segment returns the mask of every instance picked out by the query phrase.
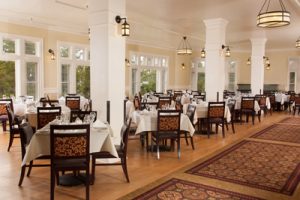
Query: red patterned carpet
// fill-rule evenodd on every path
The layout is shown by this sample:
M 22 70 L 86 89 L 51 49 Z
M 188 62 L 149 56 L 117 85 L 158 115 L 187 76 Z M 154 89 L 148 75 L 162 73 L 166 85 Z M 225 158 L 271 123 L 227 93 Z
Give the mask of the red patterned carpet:
M 200 164 L 186 171 L 185 173 L 217 179 L 230 182 L 279 193 L 290 195 L 292 195 L 298 184 L 300 177 L 300 146 L 292 146 L 251 141 L 243 141 Z
M 146 199 L 157 200 L 163 200 L 196 199 L 201 200 L 208 199 L 216 199 L 239 200 L 260 200 L 260 198 L 253 197 L 246 195 L 241 194 L 205 185 L 191 182 L 174 178 L 167 181 L 160 185 L 134 198 L 134 200 L 142 200 Z
M 263 130 L 252 136 L 252 138 L 256 138 L 261 139 L 278 141 L 295 143 L 299 143 L 300 145 L 300 126 L 289 124 L 275 124 Z
M 300 125 L 300 118 L 294 117 L 291 117 L 284 119 L 278 123 L 282 123 L 293 124 Z

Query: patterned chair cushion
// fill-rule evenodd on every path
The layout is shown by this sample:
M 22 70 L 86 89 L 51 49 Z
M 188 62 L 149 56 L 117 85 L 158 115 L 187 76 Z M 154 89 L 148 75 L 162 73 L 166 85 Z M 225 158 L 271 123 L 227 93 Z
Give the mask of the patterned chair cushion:
M 169 116 L 165 116 L 167 117 L 160 117 L 159 123 L 159 127 L 158 127 L 160 131 L 177 130 L 179 127 L 179 120 L 181 120 L 177 117 Z
M 78 136 L 70 137 L 62 137 L 56 136 L 54 141 L 55 147 L 54 152 L 56 157 L 66 157 L 85 156 L 86 154 L 86 147 L 87 143 L 86 138 L 85 136 L 77 137 Z
M 76 100 L 67 100 L 66 105 L 71 109 L 80 109 L 80 101 Z
M 0 104 L 0 115 L 7 115 L 6 104 Z
M 243 102 L 242 100 L 241 107 L 243 109 L 253 109 L 254 107 L 254 101 L 250 100 L 244 100 Z
M 224 117 L 224 107 L 219 107 L 215 106 L 217 107 L 210 107 L 209 111 L 208 115 L 209 113 L 209 117 L 211 117 L 215 118 L 220 117 L 220 118 Z

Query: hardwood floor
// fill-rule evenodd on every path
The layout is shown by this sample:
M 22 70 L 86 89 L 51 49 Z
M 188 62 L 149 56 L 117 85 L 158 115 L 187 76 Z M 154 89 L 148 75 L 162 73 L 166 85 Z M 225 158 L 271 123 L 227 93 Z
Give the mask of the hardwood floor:
M 147 152 L 140 145 L 139 140 L 130 140 L 128 152 L 128 169 L 131 183 L 127 183 L 124 175 L 121 166 L 117 166 L 97 167 L 95 184 L 90 188 L 91 199 L 96 200 L 105 199 L 105 200 L 118 198 L 150 183 L 189 164 L 214 152 L 224 147 L 250 135 L 263 128 L 291 115 L 285 112 L 278 113 L 274 112 L 272 116 L 268 115 L 262 119 L 260 124 L 256 118 L 254 127 L 251 122 L 244 124 L 235 123 L 236 133 L 232 134 L 231 127 L 226 133 L 226 138 L 223 139 L 220 130 L 218 135 L 212 135 L 209 140 L 206 135 L 195 135 L 194 139 L 195 145 L 195 150 L 192 150 L 191 144 L 188 147 L 182 139 L 181 159 L 177 159 L 177 155 L 176 151 L 172 152 L 162 152 L 160 160 L 156 160 L 156 153 Z M 34 168 L 31 173 L 31 177 L 25 177 L 23 183 L 22 187 L 18 187 L 18 184 L 21 161 L 21 151 L 19 142 L 16 138 L 9 153 L 7 150 L 9 135 L 8 131 L 0 134 L 0 199 L 18 200 L 29 199 L 35 200 L 46 199 L 50 199 L 50 172 L 49 168 Z M 85 187 L 83 186 L 70 187 L 56 186 L 55 193 L 55 199 L 59 199 L 63 200 L 70 199 L 84 199 L 85 195 Z

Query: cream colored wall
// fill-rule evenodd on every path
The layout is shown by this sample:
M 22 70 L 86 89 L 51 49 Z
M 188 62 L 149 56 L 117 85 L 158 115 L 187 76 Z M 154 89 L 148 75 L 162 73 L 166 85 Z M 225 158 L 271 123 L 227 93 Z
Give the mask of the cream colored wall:
M 5 33 L 18 35 L 23 36 L 41 38 L 43 41 L 44 66 L 44 87 L 46 91 L 52 89 L 57 88 L 57 60 L 51 60 L 48 51 L 50 48 L 54 50 L 57 55 L 57 41 L 60 41 L 74 43 L 85 44 L 85 45 L 89 43 L 88 37 L 86 36 L 77 35 L 73 34 L 54 31 L 32 27 L 13 24 L 8 23 L 0 22 L 0 32 Z

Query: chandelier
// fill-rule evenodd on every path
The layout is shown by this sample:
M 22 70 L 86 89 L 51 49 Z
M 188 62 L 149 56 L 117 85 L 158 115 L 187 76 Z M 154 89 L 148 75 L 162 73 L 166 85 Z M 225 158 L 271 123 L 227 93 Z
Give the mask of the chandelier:
M 185 36 L 183 36 L 183 38 L 179 45 L 177 49 L 177 54 L 180 55 L 191 55 L 192 53 L 192 49 L 190 45 L 187 40 L 187 37 Z
M 257 16 L 257 26 L 260 27 L 264 27 L 269 28 L 276 27 L 285 26 L 290 24 L 290 13 L 287 11 L 286 10 L 282 0 L 278 0 L 281 8 L 278 10 L 270 11 L 269 8 L 271 0 L 265 0 L 265 1 L 258 15 Z

